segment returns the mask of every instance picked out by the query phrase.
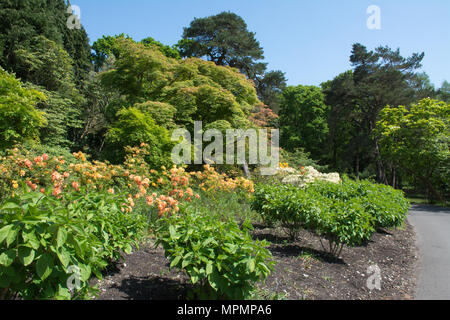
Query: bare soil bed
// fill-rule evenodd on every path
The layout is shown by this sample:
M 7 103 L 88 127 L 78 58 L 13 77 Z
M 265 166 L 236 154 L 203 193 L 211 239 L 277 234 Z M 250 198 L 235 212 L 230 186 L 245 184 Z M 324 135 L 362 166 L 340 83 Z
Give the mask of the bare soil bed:
M 271 297 L 274 293 L 285 299 L 294 300 L 404 300 L 413 299 L 416 281 L 417 250 L 415 244 L 415 234 L 410 224 L 406 223 L 403 229 L 382 231 L 375 234 L 370 242 L 360 247 L 344 249 L 340 259 L 333 259 L 324 253 L 318 237 L 306 231 L 301 232 L 300 238 L 297 242 L 289 243 L 281 230 L 256 226 L 254 233 L 255 238 L 268 240 L 272 243 L 269 248 L 277 264 L 265 284 L 258 285 L 261 297 Z M 181 272 L 169 269 L 169 262 L 164 256 L 163 250 L 148 243 L 132 254 L 125 257 L 123 261 L 110 268 L 99 285 L 100 290 L 98 299 L 105 300 L 174 300 L 185 299 L 190 285 L 187 277 Z M 381 290 L 368 290 L 367 281 L 372 274 L 368 274 L 368 267 L 377 264 L 381 272 Z

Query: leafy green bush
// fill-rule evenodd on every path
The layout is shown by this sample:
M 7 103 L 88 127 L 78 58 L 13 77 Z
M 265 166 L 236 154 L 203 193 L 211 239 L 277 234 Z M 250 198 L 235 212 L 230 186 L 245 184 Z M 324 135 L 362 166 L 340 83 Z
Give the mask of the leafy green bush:
M 354 201 L 358 198 L 366 212 L 370 214 L 374 219 L 374 228 L 387 228 L 398 227 L 405 221 L 406 215 L 410 207 L 410 203 L 404 196 L 403 192 L 392 188 L 392 187 L 380 184 L 375 184 L 368 181 L 355 181 L 344 178 L 343 183 L 339 185 L 325 182 L 319 182 L 312 185 L 309 189 L 310 192 L 317 192 L 326 197 L 333 200 L 350 201 Z
M 287 228 L 291 237 L 303 227 L 325 237 L 329 243 L 328 251 L 334 255 L 339 255 L 344 245 L 351 246 L 359 245 L 365 241 L 370 239 L 377 228 L 388 228 L 400 226 L 404 221 L 409 208 L 409 203 L 402 193 L 388 186 L 374 184 L 367 181 L 357 182 L 345 178 L 343 184 L 335 184 L 327 182 L 317 182 L 304 189 L 293 186 L 283 185 L 258 185 L 252 203 L 252 208 L 260 213 L 264 220 L 273 223 L 278 223 Z
M 256 189 L 252 203 L 252 209 L 259 212 L 264 222 L 270 226 L 278 224 L 285 228 L 289 237 L 293 240 L 297 239 L 301 228 L 304 224 L 305 217 L 299 214 L 314 207 L 313 203 L 314 199 L 308 197 L 306 193 L 298 192 L 296 187 L 289 185 L 281 185 L 259 185 Z
M 160 221 L 160 225 L 156 232 L 158 245 L 162 245 L 165 250 L 165 255 L 170 259 L 172 268 L 176 267 L 186 272 L 193 284 L 197 285 L 195 292 L 196 298 L 205 299 L 247 299 L 251 297 L 255 282 L 266 279 L 272 269 L 271 253 L 265 248 L 266 242 L 253 241 L 249 232 L 252 225 L 245 223 L 242 230 L 233 219 L 222 219 L 205 211 L 183 208 L 179 215 L 171 216 Z
M 87 230 L 102 242 L 102 256 L 107 259 L 112 260 L 117 260 L 122 258 L 122 253 L 131 254 L 133 247 L 139 247 L 139 240 L 143 238 L 146 230 L 148 219 L 145 215 L 122 212 L 126 201 L 124 197 L 103 192 L 85 194 L 81 193 L 75 195 L 71 197 L 68 209 L 71 215 L 78 217 L 82 217 L 87 223 Z
M 370 239 L 375 231 L 373 224 L 373 218 L 365 211 L 363 206 L 359 200 L 351 201 L 339 201 L 326 199 L 317 197 L 321 201 L 320 209 L 315 211 L 315 215 L 305 218 L 309 221 L 307 224 L 307 228 L 315 231 L 320 236 L 324 236 L 328 241 L 330 247 L 326 248 L 321 241 L 322 248 L 338 258 L 345 244 L 350 247 L 357 246 Z
M 118 257 L 121 249 L 128 253 L 145 226 L 145 218 L 121 212 L 121 206 L 126 200 L 119 196 L 104 194 L 78 195 L 70 199 L 71 203 L 67 205 L 60 199 L 33 192 L 30 192 L 10 199 L 0 206 L 0 299 L 85 299 L 94 291 L 89 282 L 92 274 L 101 279 L 101 270 L 107 266 L 109 259 Z M 70 288 L 71 283 L 77 288 Z
M 265 220 L 269 220 L 287 227 L 289 235 L 299 231 L 301 227 L 305 228 L 325 237 L 329 242 L 329 247 L 328 251 L 334 255 L 338 255 L 342 249 L 343 245 L 353 246 L 358 245 L 370 238 L 374 231 L 371 222 L 371 216 L 365 212 L 359 201 L 351 202 L 330 199 L 311 189 L 301 189 L 294 186 L 286 185 L 263 185 L 256 188 L 255 196 L 252 203 L 252 208 L 260 213 Z
M 192 208 L 210 212 L 215 214 L 219 214 L 228 218 L 241 222 L 248 220 L 254 221 L 258 219 L 259 215 L 255 211 L 251 210 L 250 204 L 248 200 L 249 194 L 241 190 L 235 190 L 232 192 L 220 191 L 210 192 L 199 189 L 195 191 L 200 195 L 199 199 L 191 203 L 190 206 Z

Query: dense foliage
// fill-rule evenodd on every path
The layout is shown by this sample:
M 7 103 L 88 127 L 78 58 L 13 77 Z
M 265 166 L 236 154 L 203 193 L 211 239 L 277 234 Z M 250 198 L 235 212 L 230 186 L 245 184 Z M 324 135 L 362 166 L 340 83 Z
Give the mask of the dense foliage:
M 320 88 L 312 86 L 298 86 L 296 87 L 288 87 L 282 92 L 279 124 L 281 132 L 281 146 L 287 150 L 292 151 L 299 149 L 305 149 L 309 151 L 315 160 L 321 156 L 322 146 L 326 140 L 328 132 L 327 118 L 328 108 L 324 103 L 325 98 Z
M 417 190 L 423 191 L 427 194 L 429 199 L 444 202 L 445 198 L 449 198 L 450 190 L 450 104 L 427 98 L 408 108 L 404 106 L 392 107 L 388 106 L 382 110 L 377 127 L 377 131 L 380 137 L 381 150 L 384 157 L 390 161 L 390 165 L 401 173 L 404 180 L 408 181 Z
M 222 216 L 211 214 L 209 210 L 188 208 L 181 211 L 181 213 L 161 221 L 163 225 L 157 230 L 158 244 L 162 245 L 167 256 L 171 262 L 171 266 L 185 271 L 193 284 L 200 285 L 195 298 L 204 299 L 230 299 L 237 300 L 250 298 L 256 282 L 266 278 L 272 269 L 271 254 L 265 247 L 268 243 L 253 240 L 249 231 L 252 227 L 247 221 L 242 230 L 235 221 Z
M 290 236 L 296 235 L 301 228 L 308 229 L 327 239 L 329 243 L 329 252 L 338 256 L 344 245 L 351 246 L 360 245 L 364 242 L 369 240 L 377 228 L 388 228 L 400 226 L 404 221 L 410 205 L 401 192 L 384 185 L 377 185 L 367 182 L 355 182 L 347 179 L 341 184 L 335 184 L 327 182 L 317 182 L 303 189 L 293 186 L 272 184 L 268 185 L 259 185 L 256 189 L 252 205 L 253 209 L 260 213 L 265 221 L 275 224 L 280 224 L 286 228 Z
M 158 171 L 152 169 L 146 160 L 152 151 L 147 144 L 140 148 L 129 148 L 124 165 L 112 165 L 98 161 L 89 162 L 83 153 L 56 157 L 18 149 L 11 150 L 8 156 L 2 158 L 0 164 L 0 194 L 3 200 L 0 204 L 0 293 L 2 298 L 47 299 L 89 298 L 93 291 L 89 281 L 92 276 L 101 277 L 101 271 L 112 261 L 119 259 L 122 253 L 128 253 L 141 242 L 151 225 L 163 217 L 181 220 L 184 215 L 178 216 L 182 203 L 192 203 L 193 207 L 200 207 L 194 203 L 202 199 L 194 189 L 206 196 L 217 193 L 217 198 L 221 198 L 220 194 L 247 194 L 253 192 L 253 185 L 251 181 L 241 178 L 234 179 L 218 173 L 212 167 L 206 166 L 203 172 L 188 173 L 182 168 L 173 167 L 169 170 L 163 167 Z M 70 278 L 75 267 L 80 271 L 78 290 L 69 292 Z M 213 227 L 218 221 L 206 220 Z M 247 236 L 247 245 L 254 245 Z M 235 224 L 231 218 L 228 226 Z M 258 281 L 250 273 L 249 278 Z M 258 261 L 265 257 L 262 252 Z
M 146 225 L 146 217 L 122 212 L 126 199 L 107 193 L 86 194 L 79 189 L 80 193 L 66 194 L 62 200 L 37 192 L 26 192 L 20 196 L 16 196 L 6 201 L 0 208 L 0 283 L 2 298 L 47 299 L 87 298 L 92 291 L 89 282 L 91 274 L 101 278 L 101 270 L 105 268 L 113 258 L 119 258 L 121 252 L 131 253 L 132 247 L 139 244 L 135 240 L 140 239 Z M 70 292 L 70 279 L 76 268 L 79 275 L 76 291 Z
M 157 48 L 134 43 L 130 40 L 120 39 L 114 43 L 119 56 L 114 64 L 114 69 L 101 74 L 102 83 L 108 88 L 120 92 L 121 96 L 109 105 L 114 113 L 118 108 L 133 104 L 142 111 L 155 115 L 154 111 L 144 108 L 153 102 L 175 111 L 165 115 L 173 116 L 169 120 L 178 125 L 183 125 L 191 128 L 194 120 L 203 121 L 205 125 L 220 120 L 228 121 L 233 127 L 249 127 L 249 122 L 247 118 L 255 106 L 260 103 L 253 85 L 241 74 L 235 69 L 217 66 L 213 63 L 194 58 L 181 61 L 164 56 Z M 154 119 L 161 123 L 163 119 Z
M 446 200 L 449 195 L 449 82 L 436 90 L 425 73 L 418 73 L 424 54 L 414 54 L 407 59 L 388 47 L 379 47 L 372 51 L 360 44 L 354 44 L 350 59 L 353 69 L 320 86 L 287 86 L 283 71 L 267 71 L 263 48 L 242 18 L 230 12 L 192 20 L 177 45 L 166 45 L 149 36 L 137 42 L 125 34 L 100 37 L 90 46 L 85 30 L 68 28 L 69 0 L 3 0 L 0 4 L 0 299 L 88 299 L 96 292 L 91 283 L 92 277 L 100 277 L 105 267 L 149 238 L 163 246 L 172 267 L 184 271 L 195 286 L 190 298 L 248 299 L 252 297 L 258 281 L 266 279 L 274 266 L 266 242 L 253 240 L 252 222 L 263 220 L 271 225 L 284 227 L 293 240 L 303 227 L 328 240 L 330 247 L 325 249 L 338 257 L 344 245 L 356 246 L 368 241 L 377 229 L 397 227 L 402 224 L 409 206 L 402 193 L 388 186 L 346 179 L 342 184 L 316 183 L 304 189 L 278 184 L 286 176 L 261 177 L 257 165 L 232 166 L 174 167 L 170 156 L 175 143 L 169 138 L 175 129 L 184 128 L 194 135 L 194 121 L 203 121 L 203 130 L 281 128 L 280 171 L 302 173 L 305 166 L 347 173 L 357 178 L 368 177 L 397 188 L 413 187 L 417 192 L 426 192 L 431 200 Z M 252 201 L 255 180 L 261 182 Z M 297 172 L 289 164 L 301 168 Z
M 19 56 L 25 52 L 31 55 L 35 53 L 33 43 L 37 37 L 45 38 L 63 47 L 73 61 L 73 67 L 76 77 L 77 85 L 81 86 L 81 82 L 85 79 L 90 68 L 90 47 L 88 38 L 86 32 L 81 25 L 81 29 L 68 29 L 67 22 L 71 14 L 68 11 L 68 4 L 63 0 L 52 0 L 48 1 L 34 0 L 9 0 L 0 2 L 0 63 L 7 71 L 14 72 L 24 81 L 30 81 L 27 75 L 29 70 L 21 68 Z
M 42 112 L 37 111 L 36 105 L 40 101 L 45 100 L 45 95 L 35 90 L 25 88 L 14 76 L 9 74 L 0 67 L 0 150 L 5 149 L 12 146 L 16 143 L 22 142 L 27 139 L 37 138 L 40 129 L 46 122 Z

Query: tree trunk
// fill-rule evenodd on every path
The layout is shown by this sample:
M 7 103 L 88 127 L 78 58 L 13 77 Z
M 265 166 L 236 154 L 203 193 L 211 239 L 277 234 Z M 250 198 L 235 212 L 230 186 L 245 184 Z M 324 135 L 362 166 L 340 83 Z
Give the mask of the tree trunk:
M 250 177 L 250 173 L 248 165 L 245 159 L 244 160 L 243 168 L 246 178 L 249 179 Z
M 395 184 L 397 183 L 396 178 L 396 170 L 395 166 L 393 166 L 392 171 L 392 187 L 396 189 L 397 185 Z
M 356 179 L 359 180 L 360 178 L 360 158 L 358 153 L 356 156 L 355 163 L 356 161 L 355 166 L 355 171 Z
M 373 139 L 375 150 L 375 156 L 377 171 L 377 180 L 382 183 L 387 184 L 389 184 L 388 183 L 385 172 L 383 163 L 381 159 L 381 154 L 379 146 L 378 137 L 375 135 L 373 135 Z M 369 134 L 372 135 L 376 125 L 373 121 L 369 121 Z

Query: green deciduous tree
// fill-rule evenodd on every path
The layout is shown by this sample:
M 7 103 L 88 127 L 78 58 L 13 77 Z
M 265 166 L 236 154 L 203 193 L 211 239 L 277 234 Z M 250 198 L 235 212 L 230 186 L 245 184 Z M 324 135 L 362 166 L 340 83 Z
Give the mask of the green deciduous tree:
M 140 41 L 141 44 L 155 46 L 166 56 L 170 58 L 179 59 L 181 59 L 181 56 L 177 46 L 176 45 L 172 46 L 165 45 L 151 37 L 148 37 Z
M 77 89 L 75 83 L 75 75 L 73 65 L 73 60 L 60 44 L 41 36 L 37 36 L 31 40 L 28 47 L 21 47 L 16 51 L 17 61 L 16 65 L 27 82 L 27 86 L 43 92 L 48 98 L 37 105 L 39 109 L 45 112 L 45 116 L 48 121 L 47 126 L 40 131 L 41 142 L 52 146 L 71 147 L 77 140 L 77 131 L 81 129 L 82 125 L 81 115 L 84 102 L 84 98 Z
M 22 80 L 42 87 L 49 91 L 55 91 L 67 96 L 80 96 L 75 87 L 75 78 L 73 66 L 73 61 L 67 52 L 62 46 L 57 43 L 42 36 L 35 36 L 29 43 L 27 47 L 23 46 L 19 46 L 16 52 L 17 64 L 17 68 L 22 76 Z
M 173 145 L 170 139 L 168 131 L 162 127 L 158 126 L 152 118 L 148 115 L 143 113 L 134 107 L 120 110 L 117 115 L 118 119 L 109 130 L 107 136 L 107 141 L 106 154 L 109 160 L 116 163 L 122 162 L 126 154 L 124 148 L 128 146 L 133 147 L 139 146 L 142 142 L 149 145 L 150 156 L 146 160 L 152 167 L 159 168 L 163 165 L 168 166 L 171 162 L 171 152 Z
M 108 59 L 111 59 L 113 63 L 115 59 L 119 58 L 120 52 L 116 48 L 116 41 L 120 39 L 125 39 L 137 43 L 128 35 L 123 34 L 112 36 L 104 36 L 93 43 L 92 48 L 94 52 L 92 55 L 92 60 L 96 71 L 107 69 L 111 67 L 108 63 Z M 181 59 L 179 50 L 177 46 L 171 46 L 165 45 L 151 37 L 148 37 L 138 42 L 148 47 L 158 48 L 159 51 L 167 57 L 175 59 Z
M 67 21 L 71 14 L 67 12 L 68 4 L 63 0 L 49 0 L 45 1 L 37 0 L 8 0 L 0 2 L 0 64 L 8 71 L 16 73 L 17 77 L 21 78 L 26 81 L 22 73 L 23 69 L 19 69 L 17 65 L 18 61 L 17 50 L 29 47 L 37 36 L 42 36 L 60 45 L 66 50 L 73 61 L 73 66 L 77 85 L 81 88 L 81 82 L 85 79 L 90 68 L 90 49 L 89 40 L 83 26 L 80 30 L 67 28 Z
M 148 110 L 160 124 L 163 120 L 156 116 L 155 106 L 159 106 L 173 115 L 172 121 L 177 125 L 191 128 L 194 121 L 202 121 L 206 124 L 221 120 L 229 121 L 234 127 L 250 127 L 248 117 L 255 106 L 260 104 L 253 84 L 235 69 L 228 67 L 220 67 L 211 62 L 194 58 L 183 60 L 172 59 L 165 56 L 154 46 L 147 46 L 124 39 L 118 39 L 114 48 L 118 53 L 119 57 L 116 61 L 112 70 L 102 73 L 100 77 L 105 88 L 118 91 L 122 97 L 109 105 L 112 115 L 123 107 L 132 106 L 142 109 L 143 105 L 152 105 L 153 110 Z
M 444 197 L 449 195 L 450 187 L 450 104 L 426 98 L 410 107 L 403 106 L 393 107 L 387 106 L 381 111 L 377 129 L 380 141 L 382 156 L 392 163 L 393 167 L 403 174 L 403 178 L 413 184 L 419 190 L 427 191 L 430 200 L 444 200 Z
M 320 88 L 313 86 L 300 86 L 294 87 L 290 86 L 283 90 L 281 100 L 281 106 L 279 123 L 281 132 L 281 146 L 289 151 L 294 151 L 302 148 L 311 153 L 312 157 L 316 159 L 322 155 L 322 149 L 327 137 L 328 132 L 327 115 L 329 107 L 325 103 L 325 98 Z
M 37 110 L 35 106 L 40 101 L 45 99 L 45 95 L 35 90 L 26 89 L 14 76 L 9 74 L 0 67 L 0 150 L 3 150 L 27 139 L 38 137 L 39 129 L 46 123 L 42 113 Z
M 405 58 L 400 55 L 400 50 L 393 50 L 388 47 L 384 47 L 380 46 L 373 51 L 368 51 L 366 47 L 358 43 L 353 45 L 352 53 L 350 60 L 354 68 L 354 80 L 357 103 L 363 114 L 366 131 L 370 138 L 376 170 L 377 179 L 382 182 L 387 182 L 385 169 L 379 153 L 379 146 L 377 136 L 372 134 L 377 122 L 380 111 L 387 105 L 408 105 L 414 101 L 414 90 L 410 85 L 410 81 L 416 77 L 415 71 L 421 67 L 421 62 L 424 57 L 424 53 L 414 53 L 411 57 Z

